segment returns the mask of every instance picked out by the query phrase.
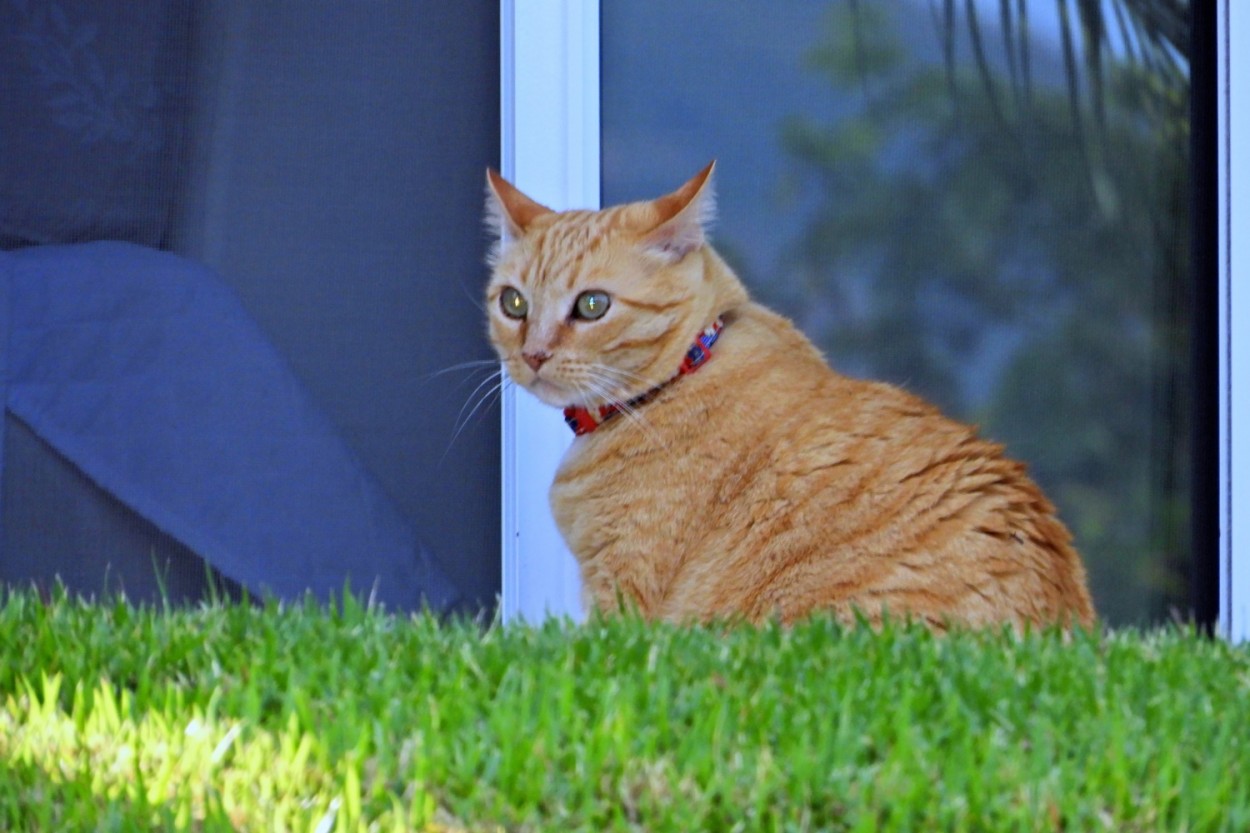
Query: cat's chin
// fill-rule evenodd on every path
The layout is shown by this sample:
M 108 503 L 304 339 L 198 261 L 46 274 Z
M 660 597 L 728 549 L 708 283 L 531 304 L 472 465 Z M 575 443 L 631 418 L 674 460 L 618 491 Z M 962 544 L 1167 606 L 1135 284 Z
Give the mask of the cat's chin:
M 545 404 L 561 409 L 575 404 L 575 395 L 563 387 L 539 378 L 537 378 L 525 386 L 528 391 Z

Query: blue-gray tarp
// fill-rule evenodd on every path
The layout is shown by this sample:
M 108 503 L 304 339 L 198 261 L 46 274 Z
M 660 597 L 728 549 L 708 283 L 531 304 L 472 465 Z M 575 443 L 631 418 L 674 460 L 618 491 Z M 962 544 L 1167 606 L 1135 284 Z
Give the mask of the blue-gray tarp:
M 0 254 L 0 389 L 6 409 L 101 488 L 251 591 L 292 599 L 310 590 L 322 599 L 342 592 L 346 583 L 395 609 L 448 609 L 457 593 L 431 555 L 230 291 L 211 270 L 178 256 L 123 242 L 61 246 L 38 246 Z

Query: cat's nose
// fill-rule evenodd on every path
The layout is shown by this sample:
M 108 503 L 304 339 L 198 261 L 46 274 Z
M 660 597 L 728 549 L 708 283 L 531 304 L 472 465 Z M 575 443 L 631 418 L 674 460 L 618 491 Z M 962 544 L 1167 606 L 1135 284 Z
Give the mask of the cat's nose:
M 551 358 L 551 354 L 544 351 L 526 352 L 522 354 L 525 362 L 536 374 L 544 363 Z

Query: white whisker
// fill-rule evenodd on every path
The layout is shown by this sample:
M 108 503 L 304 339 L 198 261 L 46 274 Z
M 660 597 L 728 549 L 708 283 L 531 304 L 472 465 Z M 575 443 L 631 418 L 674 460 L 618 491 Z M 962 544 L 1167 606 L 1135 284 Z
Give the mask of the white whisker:
M 664 380 L 658 380 L 638 374 L 634 372 L 602 364 L 590 366 L 590 370 L 605 379 L 610 380 L 620 386 L 638 387 L 641 393 L 663 384 Z
M 441 464 L 462 432 L 473 422 L 475 417 L 485 413 L 484 407 L 490 402 L 497 399 L 497 395 L 507 386 L 514 383 L 496 363 L 496 370 L 477 385 L 469 394 L 458 415 L 453 433 L 440 460 Z
M 614 389 L 620 389 L 619 378 L 626 375 L 635 376 L 628 372 L 602 365 L 586 366 L 587 376 L 587 385 L 581 387 L 589 390 L 596 399 L 603 400 L 616 407 L 617 411 L 629 422 L 637 426 L 653 443 L 662 448 L 668 447 L 662 436 L 651 426 L 639 409 L 613 393 Z M 650 389 L 655 386 L 649 384 L 643 391 Z
M 484 304 L 480 295 L 473 292 L 462 282 L 459 285 L 464 294 L 471 302 L 484 316 L 488 314 Z
M 449 373 L 464 371 L 473 371 L 499 367 L 500 363 L 499 359 L 481 359 L 463 362 L 426 374 L 420 378 L 426 380 L 445 375 Z
M 457 426 L 463 427 L 462 423 L 472 416 L 473 414 L 490 395 L 501 388 L 504 376 L 501 368 L 480 381 L 477 385 L 468 395 L 465 402 L 457 416 Z M 468 416 L 465 415 L 468 408 Z

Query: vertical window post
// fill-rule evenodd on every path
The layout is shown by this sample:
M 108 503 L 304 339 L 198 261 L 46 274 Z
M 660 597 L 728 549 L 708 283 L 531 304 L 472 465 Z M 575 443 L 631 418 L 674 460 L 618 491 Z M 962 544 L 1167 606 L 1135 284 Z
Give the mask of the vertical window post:
M 1250 286 L 1250 172 L 1250 158 L 1243 149 L 1250 134 L 1250 55 L 1231 46 L 1250 43 L 1250 9 L 1244 3 L 1219 0 L 1217 38 L 1219 175 L 1220 417 L 1220 625 L 1222 633 L 1236 641 L 1250 639 Z M 1233 155 L 1239 139 L 1243 150 Z
M 501 73 L 502 173 L 528 195 L 554 209 L 599 208 L 599 0 L 501 0 Z M 576 564 L 566 549 L 551 517 L 546 495 L 557 465 L 572 437 L 559 413 L 513 385 L 506 385 L 502 393 L 502 470 L 503 492 L 502 615 L 506 622 L 520 618 L 534 623 L 549 615 L 581 616 L 580 581 Z

